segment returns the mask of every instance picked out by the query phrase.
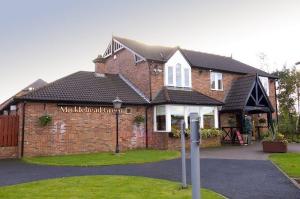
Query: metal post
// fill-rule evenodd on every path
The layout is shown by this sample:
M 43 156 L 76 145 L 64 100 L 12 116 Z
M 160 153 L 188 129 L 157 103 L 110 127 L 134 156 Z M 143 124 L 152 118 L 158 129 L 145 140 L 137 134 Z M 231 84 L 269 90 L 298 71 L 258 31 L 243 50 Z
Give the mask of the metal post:
M 119 112 L 117 109 L 116 114 L 116 148 L 115 153 L 119 153 L 119 123 L 118 125 L 119 121 L 118 123 L 119 117 Z
M 181 120 L 181 149 L 182 165 L 182 188 L 187 188 L 186 173 L 186 158 L 185 141 L 185 121 L 183 120 Z
M 199 149 L 200 141 L 199 122 L 199 117 L 197 113 L 191 113 L 190 116 L 190 120 L 191 134 L 190 138 L 191 142 L 191 155 L 190 153 L 191 159 L 191 171 L 192 189 L 192 199 L 199 199 L 201 198 L 200 187 L 200 153 Z

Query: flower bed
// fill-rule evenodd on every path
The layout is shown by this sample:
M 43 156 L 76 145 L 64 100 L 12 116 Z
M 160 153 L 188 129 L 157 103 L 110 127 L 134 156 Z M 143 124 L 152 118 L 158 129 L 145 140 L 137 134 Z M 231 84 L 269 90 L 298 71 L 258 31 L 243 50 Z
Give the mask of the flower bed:
M 221 136 L 222 134 L 220 130 L 218 129 L 213 128 L 211 129 L 201 129 L 201 142 L 200 146 L 201 148 L 216 147 L 221 146 Z M 180 150 L 181 148 L 181 141 L 180 136 L 180 132 L 178 129 L 178 131 L 170 133 L 168 138 L 167 147 L 168 150 Z M 190 131 L 188 128 L 185 134 L 185 144 L 186 148 L 189 148 L 190 146 L 190 141 L 189 134 L 190 136 Z M 172 131 L 177 130 L 173 128 Z

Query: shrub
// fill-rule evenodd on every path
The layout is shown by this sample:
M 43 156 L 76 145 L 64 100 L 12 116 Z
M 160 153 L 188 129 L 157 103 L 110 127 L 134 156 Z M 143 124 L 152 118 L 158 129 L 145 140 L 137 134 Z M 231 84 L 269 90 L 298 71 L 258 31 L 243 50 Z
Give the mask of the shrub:
M 208 129 L 201 129 L 201 138 L 204 139 L 210 138 L 213 137 L 217 137 L 222 135 L 222 131 L 218 130 L 220 129 L 215 128 L 212 128 Z M 172 129 L 170 133 L 170 136 L 176 138 L 180 138 L 181 135 L 180 128 L 176 127 L 177 126 L 172 126 Z M 185 131 L 185 135 L 186 137 L 190 137 L 190 133 L 191 133 L 190 129 L 186 129 Z

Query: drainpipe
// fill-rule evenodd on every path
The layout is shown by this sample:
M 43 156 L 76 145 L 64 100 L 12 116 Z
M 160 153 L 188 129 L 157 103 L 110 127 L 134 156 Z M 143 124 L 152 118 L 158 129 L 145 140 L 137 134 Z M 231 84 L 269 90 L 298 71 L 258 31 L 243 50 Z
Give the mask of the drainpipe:
M 26 101 L 24 101 L 22 109 L 22 134 L 21 149 L 21 158 L 23 157 L 24 153 L 24 143 L 25 127 L 25 111 Z
M 145 140 L 146 142 L 146 148 L 148 148 L 148 107 L 149 109 L 148 105 L 145 110 L 145 124 L 146 132 L 145 130 L 146 136 Z
M 152 101 L 152 85 L 151 70 L 151 66 L 149 62 L 148 63 L 149 77 L 149 90 L 150 88 L 149 96 L 149 101 Z
M 277 96 L 277 89 L 276 84 L 277 80 L 274 81 L 275 87 L 275 106 L 276 116 L 277 126 L 279 121 L 278 111 Z

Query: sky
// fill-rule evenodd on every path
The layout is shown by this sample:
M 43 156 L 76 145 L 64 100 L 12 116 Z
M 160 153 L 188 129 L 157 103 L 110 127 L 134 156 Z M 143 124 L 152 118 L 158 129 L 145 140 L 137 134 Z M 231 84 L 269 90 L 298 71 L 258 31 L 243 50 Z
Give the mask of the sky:
M 18 0 L 0 0 L 0 96 L 0 102 L 2 102 L 40 77 L 49 82 L 80 70 L 93 71 L 95 66 L 92 61 L 99 54 L 103 54 L 112 35 L 130 38 L 151 44 L 174 46 L 232 57 L 247 64 L 260 68 L 264 65 L 264 70 L 271 72 L 285 65 L 290 67 L 300 60 L 300 0 L 199 0 L 195 1 L 185 0 L 109 0 L 105 1 L 99 0 Z M 265 58 L 263 64 L 259 56 L 265 53 Z

